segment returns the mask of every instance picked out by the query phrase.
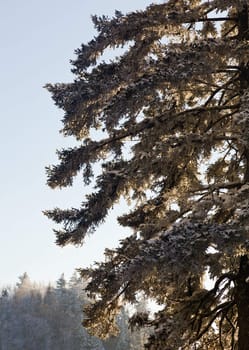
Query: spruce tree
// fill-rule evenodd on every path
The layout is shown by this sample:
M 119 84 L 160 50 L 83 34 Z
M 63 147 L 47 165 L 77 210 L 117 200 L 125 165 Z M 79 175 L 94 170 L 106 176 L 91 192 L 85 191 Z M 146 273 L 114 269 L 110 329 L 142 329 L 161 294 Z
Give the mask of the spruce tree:
M 167 350 L 186 349 L 248 349 L 249 329 L 249 100 L 248 14 L 249 0 L 169 0 L 126 15 L 116 11 L 113 18 L 92 16 L 93 22 L 98 33 L 89 43 L 76 50 L 76 57 L 71 63 L 75 79 L 72 83 L 48 84 L 47 88 L 51 93 L 56 105 L 64 111 L 62 134 L 74 137 L 78 142 L 78 146 L 58 151 L 59 164 L 47 168 L 48 184 L 51 188 L 72 186 L 75 175 L 82 173 L 85 186 L 90 184 L 94 186 L 91 194 L 87 195 L 80 208 L 47 210 L 46 215 L 62 226 L 56 231 L 57 245 L 64 246 L 68 244 L 82 245 L 87 234 L 92 233 L 104 221 L 112 207 L 123 197 L 132 205 L 130 211 L 117 218 L 120 224 L 132 229 L 131 234 L 115 249 L 106 251 L 105 261 L 80 272 L 90 281 L 86 289 L 94 302 L 88 307 L 85 325 L 95 334 L 102 337 L 118 332 L 114 321 L 123 303 L 135 304 L 140 291 L 162 306 L 156 314 L 133 318 L 133 322 L 151 327 L 151 333 L 145 349 Z M 105 50 L 119 48 L 118 57 L 109 61 L 100 60 Z M 207 274 L 215 281 L 213 287 L 207 287 L 204 279 Z

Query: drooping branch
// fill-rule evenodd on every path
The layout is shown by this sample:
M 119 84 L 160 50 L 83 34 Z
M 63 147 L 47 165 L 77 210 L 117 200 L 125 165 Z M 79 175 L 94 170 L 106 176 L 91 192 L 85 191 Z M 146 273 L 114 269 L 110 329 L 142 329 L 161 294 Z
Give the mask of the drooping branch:
M 210 328 L 218 317 L 225 312 L 225 313 L 229 312 L 227 311 L 232 308 L 235 304 L 234 300 L 229 302 L 225 303 L 222 305 L 220 305 L 220 307 L 217 311 L 211 318 L 208 322 L 206 326 L 201 330 L 201 319 L 200 321 L 200 325 L 199 325 L 197 334 L 196 339 L 197 340 L 201 339 L 205 333 L 207 333 Z
M 202 338 L 205 333 L 207 333 L 210 328 L 219 317 L 220 319 L 220 323 L 219 334 L 221 331 L 222 323 L 228 312 L 235 304 L 235 300 L 233 299 L 216 304 L 219 299 L 222 299 L 222 295 L 229 289 L 230 283 L 236 279 L 237 275 L 233 273 L 225 273 L 217 279 L 213 288 L 204 294 L 199 301 L 194 299 L 191 303 L 198 303 L 198 305 L 193 312 L 193 320 L 191 320 L 192 328 L 195 332 L 195 339 L 198 340 Z M 221 291 L 219 291 L 221 285 L 225 279 L 228 279 L 228 283 L 223 287 Z M 207 324 L 202 325 L 207 318 Z M 220 292 L 217 294 L 218 291 Z

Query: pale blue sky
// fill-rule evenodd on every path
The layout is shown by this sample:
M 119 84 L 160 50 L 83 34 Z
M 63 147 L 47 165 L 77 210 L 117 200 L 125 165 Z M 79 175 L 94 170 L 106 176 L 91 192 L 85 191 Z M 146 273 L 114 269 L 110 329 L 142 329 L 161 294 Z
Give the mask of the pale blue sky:
M 54 243 L 55 238 L 52 230 L 53 224 L 42 214 L 42 210 L 52 208 L 56 206 L 67 207 L 75 206 L 83 200 L 83 188 L 78 186 L 70 190 L 54 191 L 46 186 L 45 166 L 57 162 L 55 150 L 70 143 L 59 134 L 63 112 L 55 107 L 48 93 L 42 86 L 48 82 L 66 82 L 72 79 L 69 60 L 74 57 L 73 51 L 83 42 L 89 41 L 95 33 L 90 18 L 91 14 L 113 14 L 115 9 L 125 12 L 143 8 L 150 4 L 151 0 L 45 0 L 41 1 L 33 0 L 2 0 L 0 4 L 0 37 L 2 52 L 0 59 L 1 81 L 0 90 L 1 112 L 1 142 L 0 153 L 1 161 L 0 184 L 0 217 L 1 221 L 0 232 L 0 285 L 13 284 L 22 273 L 26 271 L 34 281 L 55 281 L 63 271 L 68 278 L 76 267 L 85 266 L 100 258 L 105 246 L 114 247 L 117 243 L 118 239 L 125 235 L 125 230 L 117 226 L 112 218 L 91 237 L 82 248 L 67 247 L 59 248 Z

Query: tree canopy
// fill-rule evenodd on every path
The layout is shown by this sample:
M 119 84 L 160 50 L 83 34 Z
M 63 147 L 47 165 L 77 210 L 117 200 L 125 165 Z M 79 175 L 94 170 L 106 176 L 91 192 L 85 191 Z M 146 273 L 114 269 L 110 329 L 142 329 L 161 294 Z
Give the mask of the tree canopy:
M 249 336 L 249 263 L 248 259 L 249 237 L 249 74 L 248 41 L 249 37 L 248 14 L 249 0 L 170 0 L 148 6 L 145 10 L 124 14 L 116 10 L 114 18 L 92 16 L 97 33 L 93 40 L 76 50 L 76 58 L 71 62 L 75 80 L 71 83 L 48 84 L 47 88 L 51 93 L 56 105 L 64 111 L 62 134 L 66 136 L 74 136 L 79 146 L 58 151 L 59 164 L 47 168 L 48 184 L 51 188 L 71 186 L 76 175 L 81 172 L 85 186 L 92 184 L 93 192 L 87 195 L 80 208 L 47 210 L 46 215 L 62 226 L 56 232 L 57 244 L 64 246 L 71 243 L 80 246 L 88 233 L 93 233 L 106 218 L 111 208 L 123 197 L 131 204 L 131 210 L 117 218 L 120 224 L 132 229 L 131 233 L 115 250 L 106 249 L 106 260 L 90 268 L 81 270 L 82 276 L 89 278 L 87 290 L 94 302 L 86 310 L 88 317 L 84 324 L 99 337 L 117 333 L 116 316 L 123 303 L 135 304 L 140 292 L 157 302 L 162 308 L 154 314 L 136 314 L 131 319 L 131 325 L 147 325 L 153 330 L 145 347 L 150 350 L 203 349 L 247 349 Z M 113 60 L 100 60 L 108 48 L 123 48 Z M 208 289 L 203 278 L 208 272 L 215 285 Z M 99 172 L 92 167 L 99 163 Z

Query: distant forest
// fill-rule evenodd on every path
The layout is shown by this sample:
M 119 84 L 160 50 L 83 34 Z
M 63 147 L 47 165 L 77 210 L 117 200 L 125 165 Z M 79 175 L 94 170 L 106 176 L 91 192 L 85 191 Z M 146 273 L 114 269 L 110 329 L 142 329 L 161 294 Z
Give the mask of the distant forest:
M 142 330 L 131 332 L 128 326 L 128 311 L 123 309 L 118 317 L 117 322 L 121 331 L 117 337 L 112 337 L 106 340 L 101 340 L 89 335 L 81 324 L 84 317 L 83 308 L 89 301 L 84 291 L 84 282 L 78 277 L 77 273 L 73 274 L 69 281 L 66 281 L 63 273 L 53 285 L 43 285 L 32 282 L 26 272 L 19 279 L 14 287 L 5 287 L 1 289 L 0 304 L 0 350 L 86 350 L 141 350 L 146 337 L 146 331 Z M 143 312 L 146 308 L 146 301 L 141 301 L 134 312 Z

